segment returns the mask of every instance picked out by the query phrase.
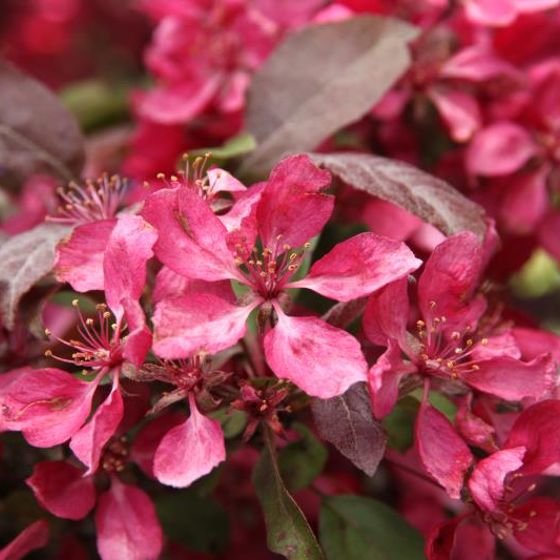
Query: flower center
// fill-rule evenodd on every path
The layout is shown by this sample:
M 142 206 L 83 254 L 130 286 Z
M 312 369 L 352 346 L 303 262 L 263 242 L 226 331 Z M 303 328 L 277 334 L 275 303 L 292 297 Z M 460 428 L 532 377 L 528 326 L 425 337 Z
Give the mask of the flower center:
M 66 189 L 61 188 L 57 191 L 62 203 L 58 208 L 56 215 L 47 217 L 48 221 L 73 225 L 80 225 L 113 218 L 116 214 L 127 187 L 126 181 L 117 176 L 110 176 L 104 175 L 96 181 L 87 180 L 84 186 L 71 182 Z
M 62 362 L 98 370 L 105 368 L 112 368 L 123 361 L 123 353 L 121 339 L 121 330 L 117 324 L 109 322 L 112 317 L 105 304 L 98 304 L 96 308 L 98 317 L 97 327 L 93 318 L 84 318 L 79 308 L 79 303 L 77 299 L 71 303 L 77 312 L 78 317 L 77 330 L 81 337 L 81 340 L 70 339 L 66 340 L 52 334 L 50 330 L 46 329 L 45 334 L 55 339 L 62 344 L 74 350 L 70 358 L 66 358 L 55 355 L 51 350 L 45 350 L 45 356 L 50 357 Z
M 234 251 L 235 262 L 255 292 L 268 300 L 276 297 L 300 266 L 304 258 L 306 250 L 310 248 L 311 244 L 305 243 L 302 249 L 294 250 L 287 244 L 283 245 L 281 253 L 274 252 L 266 247 L 261 250 L 255 246 L 250 252 L 243 244 L 236 244 Z
M 419 358 L 426 373 L 433 375 L 454 379 L 458 379 L 471 372 L 478 370 L 477 359 L 473 358 L 472 353 L 480 345 L 485 345 L 489 342 L 487 338 L 476 338 L 476 333 L 472 333 L 472 327 L 468 324 L 463 331 L 453 331 L 449 334 L 446 327 L 447 320 L 445 316 L 437 316 L 428 321 L 418 320 L 416 324 L 417 336 L 420 342 L 420 351 Z

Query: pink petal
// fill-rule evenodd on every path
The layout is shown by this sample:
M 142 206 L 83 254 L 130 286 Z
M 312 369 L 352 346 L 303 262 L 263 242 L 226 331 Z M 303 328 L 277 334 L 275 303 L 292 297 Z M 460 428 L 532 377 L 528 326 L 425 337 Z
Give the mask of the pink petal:
M 387 346 L 387 341 L 392 339 L 397 341 L 404 342 L 410 311 L 408 292 L 408 279 L 402 279 L 388 285 L 372 294 L 369 299 L 364 312 L 362 325 L 365 335 L 370 341 L 378 345 Z
M 117 478 L 113 476 L 110 490 L 100 496 L 95 518 L 97 537 L 97 547 L 102 560 L 156 560 L 160 555 L 163 543 L 162 532 L 153 504 L 148 495 L 141 490 L 131 485 L 122 484 Z
M 466 166 L 469 172 L 473 174 L 487 176 L 497 176 L 510 174 L 518 170 L 532 157 L 536 154 L 536 146 L 530 134 L 522 127 L 511 122 L 503 121 L 491 125 L 481 130 L 475 135 L 466 152 Z
M 178 274 L 186 277 L 212 281 L 234 278 L 239 276 L 233 260 L 233 256 L 226 244 L 227 230 L 205 201 L 192 189 L 187 187 L 174 189 L 163 189 L 153 194 L 146 199 L 142 213 L 143 217 L 161 233 L 154 247 L 157 257 L 166 265 Z
M 478 462 L 468 482 L 468 487 L 473 498 L 477 505 L 483 510 L 491 512 L 499 510 L 505 493 L 505 480 L 508 474 L 518 470 L 523 464 L 523 458 L 525 454 L 525 447 L 517 447 L 515 448 L 501 450 Z
M 544 219 L 541 223 L 539 229 L 539 237 L 542 247 L 551 255 L 555 258 L 560 261 L 560 211 L 551 211 Z
M 534 231 L 541 223 L 549 206 L 549 196 L 546 183 L 550 170 L 546 167 L 541 167 L 535 171 L 515 177 L 510 181 L 500 206 L 500 215 L 502 224 L 509 232 L 521 235 Z
M 525 475 L 541 473 L 551 465 L 560 461 L 560 400 L 547 400 L 532 405 L 521 413 L 515 422 L 504 446 L 506 448 L 523 447 L 527 449 L 524 460 L 524 465 L 521 471 Z
M 440 76 L 453 79 L 459 79 L 477 82 L 485 81 L 502 77 L 509 77 L 518 81 L 521 77 L 520 72 L 513 66 L 501 58 L 493 54 L 486 43 L 482 44 L 475 44 L 460 50 L 452 57 L 445 62 L 440 71 Z
M 191 392 L 189 399 L 191 413 L 187 421 L 171 429 L 164 437 L 158 447 L 154 459 L 154 473 L 157 479 L 164 484 L 176 487 L 187 487 L 197 480 L 211 471 L 226 458 L 224 435 L 221 427 L 218 421 L 206 417 L 198 411 L 194 397 Z
M 496 451 L 495 436 L 496 436 L 494 427 L 472 412 L 470 406 L 470 400 L 473 400 L 471 395 L 466 397 L 460 405 L 455 418 L 455 424 L 459 433 L 466 442 L 490 453 Z
M 560 502 L 548 497 L 536 497 L 516 508 L 513 514 L 521 523 L 513 525 L 514 537 L 523 546 L 545 556 L 531 557 L 535 560 L 557 560 L 560 556 Z
M 158 417 L 144 426 L 135 438 L 132 446 L 130 458 L 138 465 L 147 476 L 155 478 L 153 470 L 154 455 L 161 441 L 167 432 L 176 426 L 184 422 L 185 418 L 183 414 L 174 413 L 172 414 L 167 414 Z
M 455 430 L 447 418 L 440 412 L 428 404 L 422 402 L 416 422 L 416 443 L 420 459 L 425 469 L 446 491 L 451 498 L 459 499 L 466 473 L 473 461 L 473 457 L 468 447 Z
M 36 464 L 32 476 L 25 481 L 33 491 L 36 498 L 42 506 L 54 515 L 65 519 L 78 520 L 83 518 L 93 509 L 96 499 L 95 489 L 92 477 L 83 477 L 80 469 L 64 461 L 46 461 Z
M 213 79 L 209 79 L 202 83 L 190 81 L 168 87 L 159 87 L 143 94 L 141 102 L 138 107 L 139 115 L 152 121 L 163 124 L 180 124 L 185 123 L 202 112 L 212 98 L 216 94 L 219 83 L 219 78 L 217 74 Z
M 120 422 L 123 416 L 123 402 L 119 387 L 118 373 L 114 375 L 112 388 L 110 393 L 106 400 L 99 406 L 91 419 L 82 429 L 73 436 L 70 443 L 70 447 L 76 456 L 82 463 L 88 467 L 86 475 L 90 475 L 97 470 L 104 446 L 115 433 Z
M 146 222 L 139 216 L 127 214 L 120 216 L 110 236 L 106 250 L 104 262 L 105 292 L 107 303 L 115 315 L 119 323 L 124 314 L 123 299 L 139 300 L 145 286 L 147 261 L 154 255 L 152 249 L 157 239 L 157 234 L 153 227 Z
M 57 248 L 54 272 L 59 282 L 68 282 L 77 292 L 86 292 L 92 290 L 102 290 L 104 286 L 103 259 L 110 235 L 116 223 L 116 219 L 111 219 L 82 225 L 75 228 L 68 239 L 60 242 Z
M 307 155 L 298 155 L 285 158 L 273 168 L 257 208 L 257 218 L 262 244 L 274 252 L 285 245 L 292 247 L 300 247 L 320 232 L 332 214 L 334 203 L 334 197 L 320 192 L 329 186 L 331 179 L 330 173 L 315 166 Z
M 518 11 L 522 13 L 530 13 L 554 8 L 560 5 L 560 0 L 514 0 L 514 3 Z
M 275 303 L 278 320 L 276 326 L 265 335 L 264 344 L 266 360 L 273 371 L 279 378 L 288 379 L 309 395 L 325 399 L 343 394 L 353 383 L 367 380 L 367 365 L 357 340 L 345 331 L 336 328 L 315 317 L 287 317 Z
M 313 264 L 308 275 L 304 279 L 289 283 L 285 287 L 302 287 L 311 289 L 327 297 L 341 301 L 347 301 L 368 295 L 391 282 L 407 276 L 422 264 L 405 244 L 370 233 L 362 233 L 338 244 L 328 253 Z
M 209 185 L 212 193 L 227 192 L 243 192 L 247 190 L 245 185 L 225 170 L 218 168 L 214 168 L 207 171 L 207 176 L 209 180 Z
M 51 447 L 67 441 L 79 430 L 89 415 L 92 399 L 100 379 L 90 382 L 80 381 L 68 373 L 54 368 L 35 370 L 25 368 L 18 371 L 18 376 L 13 378 L 13 382 L 0 389 L 0 408 L 2 416 L 2 429 L 21 431 L 29 444 L 38 447 Z
M 475 98 L 467 93 L 463 91 L 440 87 L 432 87 L 429 92 L 429 96 L 435 105 L 442 119 L 448 128 L 451 138 L 457 142 L 467 142 L 480 127 L 482 119 L 479 106 Z
M 515 0 L 466 0 L 465 4 L 465 8 L 468 19 L 477 24 L 492 26 L 504 26 L 513 22 L 517 15 Z
M 481 244 L 476 236 L 469 232 L 462 232 L 451 237 L 436 247 L 432 254 L 427 261 L 418 283 L 418 299 L 422 314 L 425 319 L 444 316 L 448 322 L 455 321 L 465 314 L 469 300 L 478 284 L 483 264 L 483 256 Z
M 372 409 L 376 418 L 382 418 L 391 412 L 397 401 L 399 392 L 399 384 L 402 377 L 416 371 L 416 367 L 412 364 L 407 364 L 402 360 L 400 348 L 389 340 L 389 346 L 383 355 L 379 357 L 375 364 L 370 368 L 368 376 L 368 384 L 372 402 Z
M 154 329 L 154 352 L 165 359 L 185 358 L 199 351 L 214 353 L 233 345 L 244 336 L 246 329 L 246 320 L 253 309 L 259 304 L 259 299 L 246 306 L 239 306 L 211 293 L 194 293 L 188 296 L 164 300 L 158 303 L 153 316 Z
M 525 362 L 506 356 L 498 357 L 477 363 L 478 370 L 470 371 L 462 376 L 463 381 L 472 387 L 484 392 L 497 396 L 506 400 L 517 401 L 527 397 L 542 398 L 554 387 L 554 377 L 556 373 L 556 366 L 548 355 L 544 355 L 529 362 Z
M 560 336 L 551 332 L 537 329 L 522 327 L 513 327 L 512 333 L 516 341 L 517 346 L 520 348 L 523 359 L 530 360 L 546 353 L 550 353 L 556 362 L 560 362 Z
M 506 356 L 511 358 L 520 359 L 521 355 L 520 349 L 514 336 L 510 330 L 508 330 L 497 335 L 491 336 L 486 339 L 484 344 L 480 343 L 473 346 L 472 351 L 470 355 L 472 360 L 476 362 L 498 358 Z M 544 351 L 539 354 L 544 354 Z
M 24 558 L 32 551 L 45 546 L 49 539 L 49 532 L 48 523 L 44 520 L 40 520 L 31 524 L 24 530 L 10 543 L 0 550 L 0 560 L 19 560 Z
M 391 238 L 397 241 L 403 241 L 409 238 L 423 223 L 420 219 L 404 209 L 390 202 L 380 199 L 372 197 L 368 197 L 365 207 L 361 210 L 359 220 L 367 225 L 370 231 L 378 235 Z
M 123 355 L 125 359 L 133 364 L 137 368 L 141 366 L 152 344 L 152 334 L 147 326 L 143 310 L 138 301 L 127 298 L 122 300 L 122 307 L 124 308 L 126 321 L 128 332 L 124 340 L 124 346 Z

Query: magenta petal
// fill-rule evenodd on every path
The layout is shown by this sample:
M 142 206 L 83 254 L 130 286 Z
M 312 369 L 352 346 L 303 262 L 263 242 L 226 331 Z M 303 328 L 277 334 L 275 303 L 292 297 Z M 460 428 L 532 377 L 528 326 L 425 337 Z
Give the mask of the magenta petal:
M 366 306 L 363 317 L 363 329 L 366 336 L 370 341 L 377 345 L 386 346 L 388 340 L 404 341 L 406 333 L 406 328 L 409 316 L 408 279 L 402 279 L 388 285 L 371 295 Z
M 206 417 L 198 411 L 194 397 L 191 392 L 189 400 L 191 414 L 185 422 L 171 429 L 163 438 L 156 451 L 154 459 L 154 473 L 157 479 L 164 484 L 176 487 L 188 487 L 195 481 L 207 474 L 226 458 L 224 435 L 220 424 L 215 420 Z
M 477 133 L 469 146 L 466 156 L 466 166 L 470 173 L 485 176 L 496 176 L 505 175 L 518 170 L 536 153 L 536 146 L 531 136 L 525 129 L 518 125 L 510 122 L 505 121 L 490 125 Z
M 379 357 L 375 364 L 370 369 L 368 375 L 368 382 L 372 403 L 372 409 L 376 418 L 382 418 L 391 412 L 398 399 L 398 392 L 400 380 L 406 375 L 416 371 L 416 367 L 410 363 L 406 363 L 402 360 L 400 347 L 389 340 L 389 346 L 383 355 Z
M 77 433 L 71 438 L 70 447 L 76 456 L 82 463 L 88 467 L 86 474 L 88 475 L 93 473 L 97 470 L 104 446 L 114 434 L 123 416 L 123 402 L 119 387 L 118 373 L 114 375 L 112 389 L 108 397 L 97 409 L 90 421 Z
M 278 324 L 266 334 L 264 342 L 266 360 L 273 371 L 279 378 L 288 379 L 309 395 L 325 399 L 343 394 L 353 383 L 367 380 L 367 364 L 362 354 L 358 341 L 345 331 L 334 327 L 315 317 L 289 317 L 282 312 L 279 307 L 275 306 L 278 317 Z
M 511 448 L 524 446 L 527 450 L 524 460 L 524 465 L 521 472 L 527 475 L 541 473 L 551 465 L 560 461 L 560 400 L 547 400 L 532 405 L 521 413 L 514 423 L 504 447 Z
M 423 403 L 420 408 L 416 422 L 416 443 L 420 459 L 425 469 L 446 491 L 451 498 L 460 499 L 464 478 L 473 460 L 473 457 L 468 447 L 445 416 L 440 412 L 428 404 Z
M 18 376 L 13 378 L 12 382 L 2 387 L 0 393 L 1 429 L 21 431 L 29 444 L 38 447 L 51 447 L 67 441 L 80 429 L 90 413 L 92 399 L 98 384 L 98 380 L 90 383 L 79 380 L 68 373 L 54 368 L 35 370 L 25 368 L 18 371 Z
M 515 508 L 513 515 L 520 523 L 514 525 L 514 538 L 522 545 L 532 551 L 542 554 L 542 556 L 532 556 L 533 560 L 557 560 L 560 556 L 560 502 L 551 498 L 542 496 L 534 498 Z
M 554 378 L 556 371 L 556 367 L 550 356 L 541 356 L 529 362 L 523 362 L 505 355 L 477 363 L 478 370 L 468 372 L 462 376 L 463 381 L 472 387 L 484 392 L 512 401 L 521 400 L 526 397 L 541 398 L 554 387 Z
M 126 322 L 128 329 L 128 333 L 124 340 L 124 346 L 123 355 L 125 359 L 133 364 L 137 368 L 141 366 L 152 344 L 152 334 L 146 324 L 146 321 L 142 307 L 137 300 L 125 299 L 122 302 L 125 313 Z
M 466 14 L 470 20 L 474 23 L 486 26 L 504 26 L 513 22 L 517 15 L 515 0 L 466 0 L 465 5 Z
M 331 251 L 313 264 L 308 275 L 304 279 L 287 284 L 287 287 L 304 287 L 315 291 L 327 297 L 341 301 L 347 301 L 368 295 L 389 283 L 404 277 L 418 268 L 423 263 L 414 257 L 412 251 L 403 243 L 371 233 L 362 233 L 336 245 Z
M 486 43 L 472 45 L 462 49 L 444 63 L 440 71 L 440 76 L 446 78 L 466 80 L 476 82 L 485 81 L 502 77 L 508 77 L 514 80 L 518 80 L 523 78 L 522 74 L 515 67 L 493 53 Z
M 496 451 L 495 436 L 495 431 L 494 427 L 472 412 L 471 407 L 472 394 L 469 394 L 460 405 L 455 418 L 455 424 L 459 433 L 466 442 L 490 453 Z
M 174 85 L 170 87 L 160 87 L 144 94 L 138 108 L 139 114 L 151 121 L 164 124 L 181 124 L 186 122 L 199 114 L 211 100 L 215 94 L 219 85 L 219 79 L 216 75 L 213 79 L 208 79 L 203 82 L 193 80 Z
M 20 560 L 26 557 L 32 551 L 43 547 L 47 544 L 49 537 L 49 532 L 48 523 L 44 520 L 40 520 L 31 524 L 24 530 L 11 542 L 0 550 L 0 560 Z
M 103 261 L 109 238 L 116 223 L 116 219 L 112 219 L 79 226 L 73 230 L 69 238 L 60 242 L 57 247 L 54 271 L 57 279 L 61 282 L 68 282 L 75 291 L 82 292 L 104 289 Z
M 539 238 L 543 248 L 555 258 L 560 261 L 560 211 L 551 211 L 542 221 L 539 228 Z
M 257 218 L 261 239 L 264 245 L 274 252 L 285 245 L 298 248 L 320 232 L 330 217 L 334 207 L 334 196 L 320 193 L 331 183 L 331 177 L 329 171 L 321 170 L 305 155 L 297 155 L 285 158 L 273 168 L 257 208 Z
M 257 300 L 246 306 L 239 306 L 211 293 L 194 293 L 186 296 L 164 300 L 158 303 L 153 317 L 154 329 L 154 352 L 165 359 L 185 358 L 199 351 L 213 353 L 231 346 L 244 336 L 246 329 L 246 320 L 253 309 L 259 304 Z
M 242 192 L 246 191 L 246 187 L 237 179 L 225 170 L 218 168 L 214 168 L 207 171 L 207 176 L 209 180 L 209 185 L 211 193 L 228 192 Z
M 138 465 L 147 476 L 155 478 L 153 470 L 154 455 L 161 441 L 167 432 L 176 426 L 184 422 L 185 418 L 184 414 L 175 413 L 160 416 L 143 426 L 135 438 L 132 446 L 130 458 Z
M 448 322 L 452 322 L 463 317 L 468 302 L 478 284 L 483 265 L 483 254 L 481 245 L 476 236 L 469 232 L 463 232 L 449 238 L 437 246 L 427 261 L 418 283 L 418 300 L 424 319 L 430 320 L 434 317 L 444 316 Z
M 523 464 L 523 458 L 525 454 L 525 447 L 514 448 L 501 450 L 478 462 L 468 482 L 468 487 L 474 500 L 481 509 L 492 512 L 500 509 L 505 490 L 504 488 L 506 476 L 510 473 L 518 470 Z
M 121 483 L 117 478 L 113 476 L 111 489 L 100 496 L 95 516 L 95 522 L 97 533 L 97 547 L 102 560 L 156 560 L 160 555 L 163 542 L 162 531 L 152 501 L 146 493 L 134 486 Z
M 458 142 L 467 142 L 480 127 L 482 118 L 480 111 L 479 105 L 474 97 L 462 91 L 438 87 L 433 87 L 429 92 L 429 96 L 435 105 L 442 119 L 449 129 L 451 138 Z
M 36 498 L 44 508 L 58 517 L 74 520 L 83 519 L 95 505 L 96 495 L 92 477 L 83 477 L 80 469 L 64 461 L 45 461 L 36 464 L 32 476 L 25 481 L 33 491 Z
M 151 195 L 146 200 L 141 215 L 161 233 L 154 247 L 155 252 L 160 261 L 178 274 L 186 277 L 212 281 L 234 278 L 238 276 L 232 254 L 226 244 L 227 230 L 218 217 L 214 215 L 206 201 L 202 199 L 193 188 L 162 189 Z
M 118 219 L 109 239 L 104 260 L 105 292 L 107 303 L 115 315 L 118 322 L 122 319 L 124 313 L 123 300 L 127 299 L 138 300 L 142 294 L 146 280 L 146 268 L 147 262 L 153 255 L 152 249 L 157 239 L 157 234 L 153 227 L 143 220 L 141 216 L 129 215 L 123 215 Z
M 500 211 L 501 221 L 508 232 L 519 234 L 525 234 L 534 230 L 543 220 L 549 205 L 549 196 L 546 183 L 550 171 L 548 167 L 542 166 L 533 172 L 520 175 L 512 179 L 507 186 L 506 192 L 501 202 Z

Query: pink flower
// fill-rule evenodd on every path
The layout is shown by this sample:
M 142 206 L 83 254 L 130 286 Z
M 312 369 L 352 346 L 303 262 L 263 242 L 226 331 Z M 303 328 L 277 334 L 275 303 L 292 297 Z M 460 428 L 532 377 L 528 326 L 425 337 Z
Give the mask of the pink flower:
M 82 475 L 81 470 L 69 463 L 62 461 L 48 461 L 37 464 L 32 475 L 27 481 L 39 503 L 52 514 L 64 519 L 79 520 L 87 516 L 97 503 L 95 518 L 98 551 L 103 560 L 118 558 L 125 560 L 155 559 L 159 557 L 162 547 L 162 531 L 150 498 L 145 492 L 131 485 L 123 484 L 109 467 L 115 467 L 115 471 L 121 470 L 122 462 L 121 454 L 111 458 L 111 454 L 117 452 L 117 448 L 108 446 L 104 461 L 108 466 L 107 471 L 111 473 L 111 487 L 97 498 L 93 477 Z
M 252 3 L 205 0 L 188 0 L 182 3 L 162 2 L 143 2 L 143 8 L 157 23 L 152 42 L 146 52 L 146 64 L 159 81 L 156 88 L 142 95 L 136 107 L 141 118 L 164 124 L 186 123 L 207 110 L 228 114 L 238 112 L 244 107 L 245 95 L 252 74 L 261 64 L 286 29 L 299 25 L 308 20 L 321 4 L 317 0 L 283 3 L 281 9 L 269 0 L 258 0 Z
M 50 349 L 45 354 L 62 362 L 92 369 L 96 376 L 91 383 L 81 381 L 59 369 L 23 370 L 13 372 L 0 390 L 0 400 L 3 429 L 20 430 L 32 445 L 47 447 L 61 443 L 71 438 L 71 448 L 79 459 L 89 468 L 88 475 L 97 469 L 103 447 L 115 432 L 123 416 L 123 404 L 119 378 L 122 365 L 127 362 L 138 368 L 142 364 L 151 344 L 151 333 L 147 327 L 143 311 L 138 301 L 143 291 L 146 275 L 146 264 L 153 254 L 151 249 L 156 240 L 156 232 L 138 216 L 125 215 L 116 220 L 104 251 L 103 268 L 106 299 L 111 312 L 105 304 L 97 305 L 99 326 L 95 330 L 93 318 L 84 319 L 78 310 L 78 329 L 83 341 L 56 339 L 74 350 L 70 358 L 54 356 Z M 88 423 L 83 425 L 90 413 L 93 397 L 98 386 L 106 375 L 112 376 L 112 387 L 108 397 L 96 410 Z M 116 322 L 110 322 L 113 315 Z
M 467 171 L 474 175 L 491 178 L 498 196 L 497 218 L 501 227 L 510 233 L 525 234 L 536 231 L 541 234 L 543 245 L 554 255 L 560 254 L 558 247 L 549 232 L 554 231 L 555 213 L 552 209 L 551 194 L 554 187 L 560 152 L 560 117 L 556 102 L 560 86 L 560 67 L 556 61 L 535 65 L 528 73 L 529 87 L 526 91 L 496 103 L 494 120 L 477 133 L 467 151 L 465 160 Z M 505 181 L 498 181 L 503 176 Z
M 449 238 L 438 246 L 427 261 L 417 284 L 417 303 L 420 316 L 416 323 L 416 334 L 411 334 L 407 329 L 411 312 L 406 280 L 400 280 L 371 295 L 365 312 L 363 325 L 366 336 L 376 344 L 387 347 L 386 351 L 369 371 L 369 383 L 374 413 L 381 418 L 391 411 L 398 396 L 399 382 L 403 376 L 413 373 L 429 378 L 434 382 L 461 382 L 465 387 L 493 395 L 506 400 L 519 400 L 529 397 L 539 399 L 556 386 L 555 364 L 547 353 L 543 353 L 526 362 L 520 359 L 521 354 L 514 337 L 507 329 L 495 327 L 496 320 L 483 319 L 487 304 L 484 298 L 476 293 L 484 264 L 483 248 L 472 233 L 462 233 Z M 403 361 L 400 350 L 406 354 L 408 361 Z
M 529 550 L 544 555 L 560 555 L 560 503 L 545 497 L 534 497 L 520 504 L 519 500 L 535 489 L 535 484 L 527 485 L 514 484 L 527 475 L 540 474 L 560 459 L 558 429 L 560 401 L 548 400 L 536 404 L 523 411 L 516 420 L 502 449 L 479 461 L 469 478 L 467 486 L 474 503 L 474 509 L 452 520 L 439 525 L 433 529 L 426 546 L 426 552 L 429 560 L 444 560 L 452 557 L 457 545 L 457 532 L 469 517 L 479 534 L 491 533 L 501 540 L 512 537 Z M 487 538 L 483 538 L 484 547 L 493 548 L 488 546 Z
M 289 379 L 309 394 L 325 398 L 343 393 L 354 382 L 366 379 L 366 365 L 358 342 L 349 334 L 314 317 L 291 317 L 285 314 L 286 290 L 292 288 L 309 288 L 325 296 L 344 301 L 367 295 L 395 279 L 404 277 L 421 264 L 403 244 L 368 233 L 356 236 L 340 244 L 314 264 L 305 279 L 293 280 L 293 276 L 304 259 L 306 243 L 321 231 L 333 209 L 333 197 L 320 192 L 330 183 L 330 174 L 315 167 L 306 156 L 293 156 L 284 160 L 273 169 L 268 181 L 251 189 L 246 195 L 250 202 L 236 229 L 228 230 L 197 192 L 190 189 L 164 189 L 148 197 L 142 215 L 161 233 L 154 248 L 157 256 L 175 275 L 193 280 L 182 282 L 181 290 L 172 295 L 160 285 L 172 281 L 172 275 L 162 270 L 155 290 L 167 294 L 157 302 L 153 320 L 155 327 L 154 351 L 166 359 L 187 357 L 199 351 L 213 353 L 232 345 L 245 335 L 247 317 L 257 307 L 266 322 L 272 315 L 276 316 L 275 325 L 267 330 L 263 341 L 267 361 L 277 377 Z M 229 285 L 223 280 L 234 280 L 246 287 L 242 305 L 238 305 Z

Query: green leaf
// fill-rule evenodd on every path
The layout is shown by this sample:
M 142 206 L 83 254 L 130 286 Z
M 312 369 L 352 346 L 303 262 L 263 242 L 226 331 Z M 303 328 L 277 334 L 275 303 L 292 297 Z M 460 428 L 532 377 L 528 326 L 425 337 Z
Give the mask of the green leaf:
M 128 117 L 129 109 L 129 99 L 130 91 L 128 86 L 111 84 L 97 80 L 85 80 L 71 85 L 62 90 L 60 96 L 63 103 L 76 118 L 84 130 L 91 131 L 115 122 L 123 121 Z
M 206 153 L 210 153 L 213 160 L 226 160 L 248 154 L 256 148 L 257 144 L 254 136 L 248 132 L 242 132 L 228 140 L 221 147 L 213 147 L 193 150 L 189 151 L 189 156 L 196 157 L 205 155 Z
M 290 443 L 283 448 L 279 454 L 278 463 L 281 475 L 289 491 L 296 492 L 309 486 L 322 471 L 325 465 L 328 455 L 326 448 L 316 439 L 311 431 L 303 424 L 297 423 L 292 426 L 295 431 L 301 435 L 301 439 Z
M 166 537 L 196 551 L 211 554 L 222 552 L 227 546 L 229 538 L 229 530 L 227 513 L 218 502 L 209 497 L 200 497 L 190 489 L 186 491 L 177 491 L 161 495 L 156 502 L 156 509 Z
M 241 434 L 247 424 L 247 414 L 241 410 L 237 410 L 225 407 L 217 410 L 210 414 L 211 417 L 219 421 L 222 427 L 226 439 L 231 439 Z
M 406 396 L 398 402 L 389 415 L 383 419 L 383 424 L 388 436 L 388 446 L 401 452 L 405 451 L 413 445 L 414 437 L 413 433 L 415 420 L 419 407 L 419 402 L 414 398 L 410 396 Z
M 448 398 L 444 395 L 436 391 L 430 391 L 429 397 L 430 404 L 445 415 L 452 424 L 454 422 L 457 411 L 457 406 Z M 417 389 L 410 394 L 420 403 L 422 400 L 422 389 Z
M 381 502 L 373 499 L 355 496 L 345 495 L 325 498 L 320 514 L 320 539 L 329 560 L 423 560 L 423 537 L 392 509 Z
M 253 473 L 253 482 L 263 510 L 267 531 L 267 541 L 268 547 L 271 551 L 282 555 L 289 560 L 324 560 L 324 555 L 313 532 L 299 507 L 287 490 L 282 480 L 276 459 L 272 433 L 267 429 L 265 433 L 266 445 Z

